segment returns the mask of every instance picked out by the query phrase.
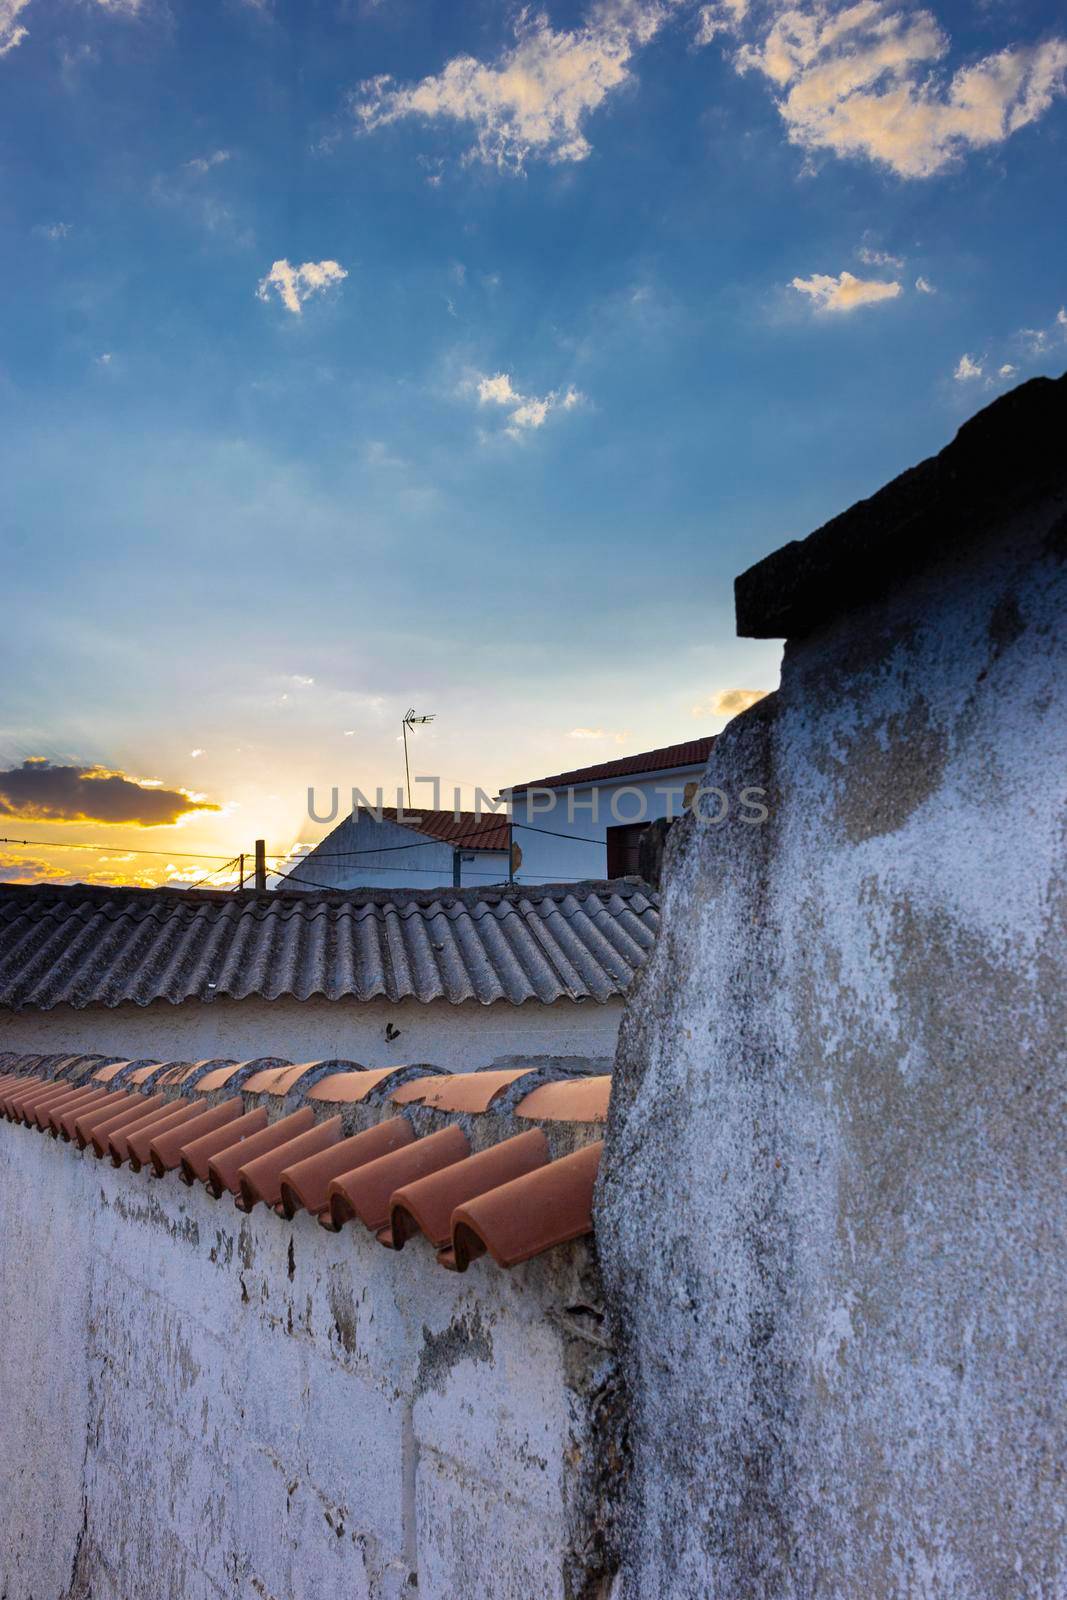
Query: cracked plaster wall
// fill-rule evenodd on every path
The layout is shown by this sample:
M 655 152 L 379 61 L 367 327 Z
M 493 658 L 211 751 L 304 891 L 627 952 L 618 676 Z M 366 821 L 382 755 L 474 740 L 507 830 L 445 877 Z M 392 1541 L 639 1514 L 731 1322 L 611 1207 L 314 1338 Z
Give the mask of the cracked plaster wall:
M 1064 1527 L 1064 1040 L 1064 790 L 1067 765 L 1066 520 L 1061 500 L 902 581 L 894 592 L 787 646 L 780 691 L 731 723 L 719 739 L 704 780 L 727 789 L 764 784 L 772 813 L 763 827 L 680 823 L 667 847 L 662 932 L 622 1024 L 597 1212 L 604 1281 L 629 1398 L 633 1467 L 623 1535 L 623 1600 L 1061 1600 L 1067 1591 Z
M 304 1213 L 291 1225 L 261 1207 L 247 1217 L 201 1190 L 101 1163 L 67 1145 L 0 1121 L 0 1397 L 0 1595 L 6 1600 L 331 1600 L 531 1600 L 595 1600 L 602 1563 L 589 1480 L 595 1407 L 614 1366 L 603 1345 L 569 1328 L 596 1290 L 595 1266 L 584 1242 L 506 1273 L 484 1260 L 463 1277 L 439 1269 L 425 1240 L 389 1253 L 356 1227 L 329 1235 Z

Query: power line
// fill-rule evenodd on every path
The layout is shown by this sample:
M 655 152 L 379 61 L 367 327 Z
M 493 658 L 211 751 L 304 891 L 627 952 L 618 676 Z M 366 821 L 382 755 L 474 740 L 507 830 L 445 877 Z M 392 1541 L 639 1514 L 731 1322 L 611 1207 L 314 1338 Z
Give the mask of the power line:
M 159 856 L 174 859 L 190 859 L 200 861 L 211 860 L 224 861 L 228 864 L 237 860 L 237 856 L 227 858 L 217 855 L 200 852 L 188 852 L 184 853 L 162 850 L 153 850 L 116 844 L 112 845 L 105 843 L 75 843 L 68 841 L 49 841 L 0 837 L 0 844 L 41 848 L 63 848 L 98 852 L 103 850 L 114 849 L 127 855 L 134 854 Z
M 235 856 L 222 867 L 215 868 L 204 877 L 188 887 L 191 889 L 196 889 L 200 887 L 210 879 L 218 874 L 226 871 L 229 867 L 236 866 L 238 861 L 239 857 Z

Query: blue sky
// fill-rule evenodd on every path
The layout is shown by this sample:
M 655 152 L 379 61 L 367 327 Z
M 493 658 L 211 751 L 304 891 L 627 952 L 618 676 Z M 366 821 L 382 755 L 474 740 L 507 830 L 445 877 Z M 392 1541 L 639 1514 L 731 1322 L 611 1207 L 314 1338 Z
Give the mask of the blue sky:
M 207 797 L 218 810 L 186 810 L 176 823 L 76 806 L 43 777 L 39 806 L 0 782 L 0 833 L 100 842 L 98 852 L 3 850 L 0 876 L 185 877 L 182 862 L 121 856 L 124 847 L 226 854 L 265 834 L 273 851 L 321 834 L 304 819 L 307 786 L 397 784 L 399 719 L 409 703 L 438 717 L 420 736 L 418 766 L 470 791 L 721 729 L 723 693 L 775 686 L 779 648 L 733 637 L 732 577 L 944 444 L 962 421 L 1008 385 L 1066 365 L 1067 29 L 1055 4 L 918 5 L 617 0 L 528 11 L 472 0 L 217 0 L 0 0 L 0 219 L 7 288 L 0 325 L 0 395 L 8 671 L 0 688 L 0 768 L 34 759 Z

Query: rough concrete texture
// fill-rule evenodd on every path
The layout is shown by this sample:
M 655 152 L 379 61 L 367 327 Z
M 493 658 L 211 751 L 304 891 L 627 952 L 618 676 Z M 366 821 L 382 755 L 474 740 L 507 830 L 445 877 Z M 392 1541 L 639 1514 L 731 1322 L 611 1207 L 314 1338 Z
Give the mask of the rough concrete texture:
M 110 1054 L 125 1052 L 156 1059 L 252 1058 L 278 1054 L 293 1061 L 335 1058 L 355 1060 L 371 1068 L 423 1061 L 456 1071 L 475 1070 L 503 1053 L 595 1057 L 614 1054 L 623 1000 L 491 1005 L 377 1001 L 366 1003 L 315 997 L 308 999 L 186 1001 L 178 1006 L 162 1000 L 146 1006 L 131 1004 L 16 1012 L 0 1009 L 0 1051 L 55 1053 L 93 1051 Z
M 781 690 L 726 727 L 705 779 L 726 789 L 766 785 L 772 815 L 762 827 L 679 823 L 668 848 L 662 932 L 623 1021 L 597 1211 L 602 1268 L 631 1407 L 632 1473 L 624 1524 L 621 1594 L 628 1600 L 1062 1600 L 1067 1591 L 1064 1527 L 1064 1009 L 1062 975 L 1065 923 L 1063 804 L 1067 755 L 1066 516 L 1061 498 L 915 574 L 890 594 L 787 647 Z
M 395 1600 L 417 1594 L 425 1600 L 592 1600 L 602 1592 L 603 1540 L 595 1505 L 598 1411 L 614 1367 L 588 1313 L 598 1294 L 592 1254 L 580 1243 L 507 1273 L 483 1261 L 463 1277 L 442 1272 L 422 1239 L 393 1254 L 356 1228 L 332 1236 L 303 1214 L 292 1225 L 261 1209 L 246 1217 L 200 1190 L 101 1163 L 67 1145 L 0 1121 L 0 1190 L 4 1197 L 0 1287 L 0 1594 L 7 1600 L 235 1600 Z

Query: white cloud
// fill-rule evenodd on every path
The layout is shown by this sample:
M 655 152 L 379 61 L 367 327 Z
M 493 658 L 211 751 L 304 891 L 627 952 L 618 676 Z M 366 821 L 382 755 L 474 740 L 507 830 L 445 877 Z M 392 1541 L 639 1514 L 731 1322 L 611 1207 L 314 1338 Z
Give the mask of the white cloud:
M 1067 327 L 1067 308 L 1061 307 L 1056 316 L 1056 322 L 1059 326 L 1063 326 Z
M 219 149 L 205 157 L 195 157 L 184 164 L 187 170 L 197 175 L 203 175 L 213 168 L 226 162 L 231 159 L 231 151 Z
M 576 727 L 569 730 L 566 737 L 573 740 L 586 741 L 609 741 L 619 744 L 626 743 L 632 737 L 629 729 L 614 731 L 601 728 Z
M 821 312 L 850 312 L 863 306 L 898 297 L 902 291 L 901 284 L 895 281 L 861 280 L 845 270 L 836 277 L 825 274 L 816 274 L 807 279 L 797 277 L 791 280 L 791 287 L 811 299 L 816 309 Z
M 699 6 L 695 41 L 698 46 L 708 45 L 716 37 L 724 33 L 735 33 L 748 13 L 749 0 L 717 0 L 717 3 Z
M 1009 363 L 1005 363 L 1000 366 L 998 370 L 998 376 L 1005 378 L 1013 376 L 1017 370 L 1016 365 Z
M 719 716 L 732 717 L 747 709 L 767 696 L 769 691 L 740 688 L 732 688 L 717 692 L 710 700 L 693 706 L 691 711 L 692 717 L 702 719 L 709 716 Z
M 902 270 L 905 264 L 904 259 L 884 251 L 878 250 L 864 246 L 857 251 L 858 259 L 866 265 L 888 267 L 898 270 Z
M 759 71 L 772 84 L 790 141 L 809 151 L 826 150 L 843 157 L 862 157 L 885 165 L 906 178 L 929 177 L 973 150 L 998 144 L 1042 115 L 1067 85 L 1067 40 L 1055 37 L 1039 44 L 1012 46 L 949 74 L 936 68 L 948 53 L 951 42 L 929 9 L 897 9 L 891 0 L 857 0 L 840 5 L 828 0 L 810 0 L 760 15 L 762 21 L 743 38 L 750 15 L 744 9 L 734 24 L 726 7 L 715 8 L 719 24 L 707 36 L 727 30 L 744 40 L 734 59 L 739 72 Z
M 528 431 L 542 427 L 550 413 L 556 410 L 570 411 L 580 404 L 585 397 L 573 385 L 562 391 L 554 390 L 543 396 L 527 396 L 516 390 L 508 373 L 502 372 L 492 376 L 482 375 L 472 381 L 480 405 L 494 405 L 509 409 L 504 431 L 510 438 L 518 438 Z
M 110 352 L 102 352 L 96 359 L 98 365 L 106 367 L 112 363 L 114 355 Z
M 269 273 L 261 280 L 257 288 L 257 297 L 266 302 L 270 299 L 271 288 L 275 289 L 284 306 L 293 314 L 301 315 L 302 303 L 314 294 L 324 292 L 330 285 L 338 283 L 347 277 L 347 271 L 335 261 L 306 262 L 295 268 L 285 259 L 274 262 Z
M 954 372 L 954 377 L 957 381 L 965 382 L 977 379 L 982 377 L 984 369 L 982 362 L 974 360 L 970 355 L 965 353 L 961 357 Z
M 937 292 L 935 287 L 924 277 L 921 275 L 915 279 L 915 289 L 922 294 L 931 295 Z
M 16 21 L 29 0 L 0 0 L 0 57 L 15 49 L 27 35 L 28 30 Z
M 56 242 L 69 236 L 72 231 L 72 224 L 65 222 L 55 222 L 57 223 L 37 225 L 33 230 L 34 234 L 52 241 Z
M 532 156 L 556 163 L 584 160 L 592 149 L 583 131 L 586 119 L 612 94 L 631 80 L 630 64 L 636 51 L 649 42 L 685 0 L 600 0 L 580 27 L 556 32 L 544 14 L 522 10 L 515 28 L 515 42 L 489 64 L 463 54 L 448 61 L 441 72 L 412 85 L 397 85 L 388 75 L 364 82 L 352 109 L 367 132 L 409 117 L 467 123 L 473 126 L 475 139 L 468 157 L 519 173 Z
M 197 747 L 190 751 L 190 757 L 194 759 L 201 757 L 206 753 L 203 748 Z

